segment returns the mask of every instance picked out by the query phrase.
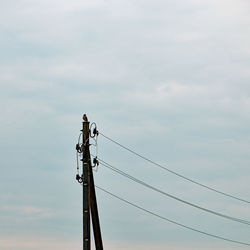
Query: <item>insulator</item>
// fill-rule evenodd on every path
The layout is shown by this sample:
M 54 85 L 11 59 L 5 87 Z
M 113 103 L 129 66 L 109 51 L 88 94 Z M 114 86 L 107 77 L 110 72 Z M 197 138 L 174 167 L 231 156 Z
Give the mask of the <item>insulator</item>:
M 76 146 L 76 150 L 79 151 L 80 147 L 79 143 L 77 143 Z
M 94 159 L 93 157 L 93 162 L 95 168 L 96 165 L 99 166 L 99 162 L 96 156 Z

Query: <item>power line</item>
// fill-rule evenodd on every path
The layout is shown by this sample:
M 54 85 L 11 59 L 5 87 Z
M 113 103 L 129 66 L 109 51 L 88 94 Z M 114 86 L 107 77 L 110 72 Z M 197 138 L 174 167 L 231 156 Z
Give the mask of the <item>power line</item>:
M 199 182 L 193 180 L 165 167 L 160 164 L 153 161 L 140 154 L 125 146 L 107 136 L 99 132 L 100 135 L 119 146 L 128 151 L 150 163 L 158 167 L 175 175 L 186 180 L 202 187 L 210 190 L 225 196 L 235 199 L 239 201 L 244 202 L 249 204 L 250 202 L 250 201 L 243 199 L 227 193 L 221 191 L 203 184 Z
M 173 195 L 167 193 L 142 181 L 130 175 L 115 167 L 104 161 L 99 158 L 100 164 L 101 164 L 105 167 L 131 180 L 148 188 L 164 195 L 176 200 L 185 204 L 196 208 L 201 210 L 223 218 L 227 219 L 240 223 L 248 225 L 250 225 L 250 222 L 246 220 L 241 219 L 230 216 L 211 210 L 197 205 L 179 198 Z
M 250 243 L 243 242 L 227 238 L 213 234 L 202 231 L 185 225 L 172 220 L 160 215 L 153 212 L 135 204 L 116 195 L 96 185 L 95 186 L 95 187 L 115 198 L 128 204 L 136 208 L 145 212 L 161 219 L 169 222 L 187 229 L 197 232 L 201 234 L 215 238 L 229 242 L 231 242 L 247 246 L 250 246 Z

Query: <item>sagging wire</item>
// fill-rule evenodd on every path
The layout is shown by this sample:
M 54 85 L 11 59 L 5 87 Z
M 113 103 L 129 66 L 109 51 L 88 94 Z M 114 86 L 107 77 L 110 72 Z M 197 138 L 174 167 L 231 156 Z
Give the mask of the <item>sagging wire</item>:
M 98 137 L 99 133 L 97 129 L 97 126 L 95 122 L 93 122 L 90 126 L 90 137 L 94 140 L 94 144 L 91 145 L 95 147 L 96 147 L 96 155 L 95 153 L 96 157 L 98 154 Z M 95 126 L 93 129 L 93 133 L 92 131 L 92 127 Z
M 250 221 L 245 220 L 234 217 L 224 214 L 220 213 L 210 209 L 205 208 L 195 204 L 182 199 L 176 196 L 172 195 L 153 186 L 139 179 L 138 179 L 131 175 L 117 168 L 106 162 L 101 159 L 99 159 L 101 165 L 125 177 L 131 180 L 148 188 L 168 197 L 172 199 L 174 199 L 180 202 L 193 207 L 212 214 L 218 216 L 222 217 L 226 219 L 234 221 L 240 223 L 248 225 L 250 225 Z
M 76 150 L 77 166 L 77 170 L 76 179 L 81 185 L 83 181 L 81 175 L 80 177 L 79 162 L 79 155 L 80 157 L 83 151 L 83 143 L 80 143 L 80 141 L 82 133 L 80 133 L 76 146 Z
M 108 140 L 112 142 L 122 148 L 133 154 L 146 161 L 156 166 L 157 167 L 169 172 L 185 180 L 202 187 L 214 192 L 215 192 L 224 196 L 226 196 L 236 200 L 250 204 L 250 200 L 247 200 L 233 195 L 219 190 L 220 189 L 217 189 L 201 183 L 183 175 L 176 172 L 154 161 L 138 153 L 130 148 L 129 148 L 126 146 L 125 146 L 111 138 L 99 132 L 99 134 Z
M 76 146 L 76 150 L 77 164 L 77 173 L 79 176 L 79 155 L 81 155 L 81 154 L 80 150 L 82 145 L 80 143 L 80 139 L 82 134 L 81 132 L 78 138 L 78 142 Z
M 99 161 L 98 160 L 98 137 L 99 133 L 97 129 L 97 126 L 95 122 L 93 122 L 92 124 L 91 122 L 90 129 L 90 137 L 94 140 L 94 144 L 90 144 L 96 148 L 95 152 L 95 156 L 93 156 L 93 170 L 96 172 L 98 172 Z M 94 125 L 94 129 L 93 127 Z
M 82 134 L 81 132 L 78 138 L 78 144 L 80 144 L 80 139 Z
M 172 220 L 164 216 L 158 214 L 152 211 L 147 209 L 142 206 L 140 206 L 125 199 L 99 186 L 95 185 L 95 187 L 109 195 L 121 201 L 134 207 L 138 209 L 154 216 L 158 218 L 176 225 L 201 234 L 211 237 L 219 239 L 225 241 L 243 245 L 248 246 L 250 246 L 250 243 L 236 240 L 222 236 L 217 235 L 212 233 L 206 232 L 199 229 L 194 228 L 183 224 L 179 222 Z

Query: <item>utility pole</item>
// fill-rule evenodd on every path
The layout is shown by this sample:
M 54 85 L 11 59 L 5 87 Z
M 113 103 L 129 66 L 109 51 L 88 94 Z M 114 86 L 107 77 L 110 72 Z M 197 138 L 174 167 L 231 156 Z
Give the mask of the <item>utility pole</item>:
M 82 123 L 83 127 L 82 128 L 82 158 L 82 169 L 83 193 L 83 250 L 89 250 L 91 249 L 91 245 L 90 224 L 90 187 L 89 174 L 91 166 L 91 161 L 89 151 L 89 123 L 87 120 Z
M 79 172 L 76 176 L 77 181 L 82 184 L 83 190 L 83 250 L 91 250 L 91 240 L 90 221 L 92 218 L 92 223 L 94 235 L 96 250 L 103 250 L 103 248 L 99 218 L 95 190 L 94 180 L 91 162 L 90 149 L 89 151 L 90 141 L 90 133 L 91 133 L 88 119 L 85 113 L 83 117 L 82 130 L 82 143 L 80 146 L 79 141 L 76 147 L 77 153 L 81 153 L 82 157 L 81 162 L 82 160 L 82 174 L 80 177 Z M 96 134 L 98 132 L 95 127 Z

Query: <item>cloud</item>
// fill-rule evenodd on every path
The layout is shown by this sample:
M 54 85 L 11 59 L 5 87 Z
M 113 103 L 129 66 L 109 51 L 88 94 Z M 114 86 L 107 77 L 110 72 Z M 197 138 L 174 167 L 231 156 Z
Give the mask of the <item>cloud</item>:
M 26 236 L 22 237 L 18 236 L 14 236 L 10 237 L 1 237 L 0 242 L 0 246 L 2 250 L 9 250 L 15 248 L 15 249 L 26 250 L 30 249 L 35 250 L 49 249 L 48 250 L 56 249 L 71 250 L 69 249 L 75 250 L 79 248 L 80 242 L 78 242 L 74 239 L 66 238 L 67 239 L 63 238 L 41 237 L 30 237 Z
M 247 197 L 249 178 L 249 95 L 249 28 L 248 1 L 204 1 L 190 0 L 179 3 L 172 0 L 140 1 L 105 1 L 101 0 L 87 1 L 74 0 L 70 2 L 54 0 L 50 1 L 11 0 L 1 3 L 0 14 L 0 44 L 2 48 L 0 63 L 1 148 L 1 191 L 9 193 L 1 204 L 2 218 L 4 222 L 12 218 L 13 224 L 7 222 L 2 229 L 7 237 L 1 242 L 1 249 L 22 249 L 14 244 L 21 241 L 23 249 L 75 249 L 80 247 L 69 239 L 69 245 L 61 238 L 47 238 L 40 235 L 74 234 L 81 231 L 81 190 L 75 184 L 75 155 L 74 148 L 81 125 L 81 115 L 87 112 L 90 120 L 96 122 L 100 131 L 174 170 L 223 190 Z M 127 209 L 119 216 L 121 209 L 114 201 L 99 197 L 106 243 L 115 233 L 120 242 L 108 242 L 108 249 L 140 249 L 148 246 L 130 240 L 140 237 L 148 239 L 149 249 L 165 249 L 169 239 L 178 242 L 177 235 L 183 243 L 170 245 L 170 249 L 183 249 L 182 244 L 193 249 L 200 239 L 157 223 L 153 219 L 135 215 Z M 147 168 L 146 164 L 114 147 L 99 137 L 99 155 L 138 176 L 188 199 L 221 209 L 228 208 L 228 212 L 248 214 L 245 207 L 204 192 L 153 168 Z M 105 184 L 119 193 L 157 209 L 159 202 L 154 196 L 109 174 L 100 168 L 95 176 L 98 183 Z M 18 224 L 18 230 L 32 233 L 32 240 L 28 241 L 26 237 L 8 238 L 10 234 L 18 234 L 13 227 L 16 216 L 36 222 L 28 226 L 24 223 Z M 192 216 L 183 216 L 188 213 L 173 203 L 165 201 L 160 204 L 175 216 L 192 223 Z M 223 223 L 222 229 L 236 237 L 245 237 L 237 226 L 225 228 Z M 210 220 L 189 211 L 197 220 L 213 230 Z M 217 243 L 208 247 L 211 242 L 207 240 L 205 249 L 218 249 Z M 155 234 L 149 231 L 150 223 L 159 231 Z M 165 241 L 163 245 L 156 246 L 152 241 Z M 23 203 L 17 204 L 16 197 L 23 197 Z M 221 224 L 213 219 L 217 231 Z M 129 231 L 131 224 L 137 234 Z M 172 233 L 166 238 L 165 231 Z M 218 245 L 222 250 L 224 245 Z
M 51 211 L 51 209 L 50 208 L 46 208 L 34 206 L 22 205 L 1 205 L 0 210 L 5 213 L 7 212 L 8 213 L 14 214 L 19 217 L 25 217 L 25 220 L 34 219 L 42 219 L 54 217 L 56 216 L 56 213 Z
M 0 246 L 2 250 L 9 250 L 14 248 L 18 248 L 20 250 L 29 250 L 27 249 L 36 250 L 41 250 L 45 249 L 50 250 L 56 249 L 67 250 L 74 250 L 79 249 L 81 243 L 79 239 L 58 238 L 46 237 L 36 237 L 32 238 L 28 237 L 5 237 L 0 239 Z M 166 248 L 170 248 L 174 250 L 187 250 L 196 249 L 207 250 L 212 249 L 202 246 L 194 246 L 191 248 L 177 246 L 169 244 L 165 244 L 163 245 L 155 243 L 156 244 L 146 244 L 146 246 L 143 242 L 139 243 L 134 242 L 124 243 L 113 241 L 109 241 L 107 242 L 103 242 L 105 248 L 111 250 L 115 250 L 119 249 L 123 250 L 127 249 L 136 250 L 141 250 L 143 249 L 148 250 L 152 249 L 159 250 L 165 250 Z M 233 250 L 238 249 L 233 247 L 225 248 L 221 247 L 220 250 Z

